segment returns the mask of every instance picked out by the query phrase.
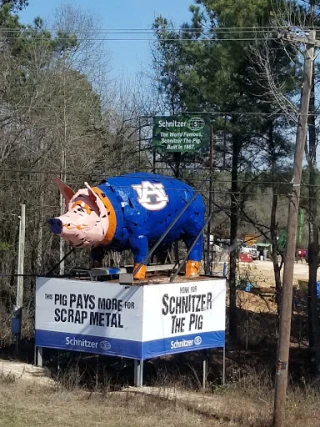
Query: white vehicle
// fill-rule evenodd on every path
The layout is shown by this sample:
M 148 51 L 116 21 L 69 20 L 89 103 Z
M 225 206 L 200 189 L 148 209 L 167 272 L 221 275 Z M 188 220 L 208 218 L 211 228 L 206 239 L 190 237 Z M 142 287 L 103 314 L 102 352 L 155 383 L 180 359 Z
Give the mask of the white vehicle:
M 240 253 L 246 253 L 251 255 L 253 259 L 258 259 L 259 257 L 259 252 L 256 248 L 244 246 L 241 246 L 240 251 Z
M 218 245 L 214 243 L 214 236 L 212 235 L 210 235 L 210 249 L 211 251 L 219 253 L 223 251 L 223 249 Z M 205 234 L 204 239 L 204 244 L 206 248 L 207 242 L 207 237 Z

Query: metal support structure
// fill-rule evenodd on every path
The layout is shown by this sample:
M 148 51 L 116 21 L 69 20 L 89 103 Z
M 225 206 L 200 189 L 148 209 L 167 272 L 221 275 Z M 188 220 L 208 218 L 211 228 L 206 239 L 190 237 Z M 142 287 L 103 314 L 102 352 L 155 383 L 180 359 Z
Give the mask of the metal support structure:
M 72 248 L 68 253 L 64 255 L 64 256 L 59 262 L 54 265 L 46 275 L 47 276 L 48 276 L 63 262 L 71 253 L 75 251 L 75 248 Z
M 17 283 L 16 306 L 16 311 L 20 311 L 19 318 L 20 321 L 18 329 L 19 329 L 16 334 L 16 351 L 18 353 L 21 334 L 22 310 L 23 306 L 24 290 L 24 263 L 25 241 L 25 208 L 26 208 L 25 204 L 21 204 L 21 214 L 19 217 L 20 222 L 19 225 L 19 241 L 18 256 Z
M 64 108 L 64 139 L 61 143 L 61 152 L 60 169 L 61 167 L 60 179 L 64 182 L 66 182 L 67 174 L 66 175 L 67 163 L 67 149 L 66 151 L 68 140 L 67 126 L 66 113 L 66 108 Z M 59 245 L 60 243 L 59 252 L 61 261 L 59 265 L 60 271 L 60 275 L 63 275 L 65 270 L 65 262 L 64 264 L 66 249 L 66 244 L 64 240 L 60 239 Z M 60 215 L 63 215 L 65 211 L 65 201 L 64 197 L 60 192 Z M 64 107 L 66 107 L 66 101 L 64 98 Z
M 141 159 L 141 144 L 142 140 L 141 142 L 142 137 L 141 130 L 141 117 L 139 116 L 138 122 L 139 138 L 139 148 L 138 163 L 138 167 L 140 171 Z
M 35 366 L 39 367 L 43 367 L 43 347 L 41 347 L 35 346 L 34 363 Z
M 222 385 L 225 385 L 226 371 L 226 349 L 224 344 L 223 349 L 223 363 L 222 380 Z
M 180 177 L 180 171 L 181 157 L 181 153 L 179 152 L 175 152 L 174 154 L 173 152 L 175 166 L 174 173 L 174 177 L 177 179 L 181 178 Z M 173 246 L 174 250 L 174 254 L 175 264 L 178 264 L 179 262 L 179 241 L 175 241 Z
M 204 391 L 206 388 L 207 383 L 208 367 L 208 358 L 206 357 L 207 355 L 205 354 L 205 358 L 203 360 L 203 370 L 202 387 Z
M 35 344 L 34 349 L 34 366 L 37 366 L 37 347 Z
M 209 202 L 208 200 L 209 207 L 208 212 L 209 212 L 208 216 L 211 218 L 213 199 L 213 131 L 212 124 L 210 124 L 210 142 L 209 163 L 210 171 L 209 192 Z M 207 235 L 207 250 L 206 267 L 205 269 L 206 275 L 210 275 L 211 271 L 210 249 L 211 224 L 211 221 L 208 222 Z
M 64 240 L 62 239 L 60 239 L 59 246 L 59 256 L 60 260 L 59 265 L 60 271 L 60 275 L 64 275 L 65 267 L 65 261 L 64 263 L 65 257 L 65 251 L 66 245 Z M 60 215 L 63 215 L 65 210 L 64 206 L 65 206 L 64 198 L 63 197 L 61 193 L 60 196 Z
M 145 361 L 141 360 L 134 359 L 134 385 L 137 387 L 142 387 L 143 385 L 143 366 L 144 362 Z
M 225 113 L 224 118 L 224 127 L 223 144 L 223 170 L 227 169 L 226 168 L 226 131 L 227 117 Z
M 21 204 L 21 212 L 19 228 L 19 239 L 18 262 L 18 271 L 17 286 L 16 305 L 22 308 L 23 304 L 23 295 L 24 289 L 23 285 L 24 285 L 23 279 L 24 269 L 24 261 L 25 239 L 25 204 Z
M 156 152 L 154 147 L 153 146 L 152 153 L 152 173 L 156 174 L 154 173 L 156 173 Z

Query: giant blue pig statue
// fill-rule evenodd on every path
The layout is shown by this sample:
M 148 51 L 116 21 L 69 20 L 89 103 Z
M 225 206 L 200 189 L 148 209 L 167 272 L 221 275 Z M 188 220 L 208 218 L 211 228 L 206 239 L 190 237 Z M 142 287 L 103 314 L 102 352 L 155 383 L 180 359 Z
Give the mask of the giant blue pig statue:
M 194 194 L 195 190 L 177 179 L 160 175 L 144 173 L 132 173 L 103 180 L 100 184 L 92 188 L 85 182 L 86 188 L 75 192 L 58 178 L 54 180 L 66 201 L 66 213 L 58 217 L 49 219 L 51 231 L 59 236 L 72 246 L 78 248 L 88 247 L 93 249 L 92 253 L 99 253 L 99 249 L 122 251 L 128 249 L 132 250 L 136 270 L 148 253 L 148 249 L 154 244 L 167 229 Z M 191 203 L 165 238 L 162 244 L 167 245 L 182 239 L 185 243 L 188 250 L 204 225 L 205 208 L 202 197 L 198 194 Z M 199 268 L 202 257 L 203 237 L 201 236 L 192 250 L 186 264 L 186 276 L 199 276 Z M 144 279 L 146 272 L 146 265 L 141 265 L 135 275 L 135 279 Z

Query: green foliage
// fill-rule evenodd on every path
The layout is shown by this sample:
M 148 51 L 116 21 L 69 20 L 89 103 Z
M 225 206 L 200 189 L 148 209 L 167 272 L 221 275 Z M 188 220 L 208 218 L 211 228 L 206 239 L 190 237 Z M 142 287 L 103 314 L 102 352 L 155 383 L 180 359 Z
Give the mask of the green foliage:
M 263 165 L 267 168 L 273 162 L 283 161 L 288 154 L 289 146 L 284 130 L 289 125 L 285 118 L 286 111 L 281 111 L 272 94 L 266 89 L 268 85 L 267 78 L 252 53 L 253 48 L 257 52 L 267 49 L 273 67 L 272 71 L 276 78 L 275 85 L 282 88 L 282 92 L 289 97 L 295 95 L 298 87 L 297 69 L 290 61 L 287 53 L 294 54 L 289 47 L 289 52 L 284 52 L 277 40 L 273 36 L 271 16 L 275 6 L 271 2 L 259 0 L 232 2 L 225 0 L 196 0 L 197 5 L 189 6 L 192 16 L 190 24 L 184 24 L 178 33 L 166 19 L 160 16 L 154 21 L 154 29 L 159 42 L 155 51 L 155 65 L 157 73 L 157 81 L 159 92 L 165 97 L 167 110 L 170 114 L 188 111 L 215 112 L 212 116 L 215 133 L 226 127 L 229 136 L 228 141 L 235 146 L 240 165 L 242 157 L 250 169 L 258 169 Z M 247 153 L 251 157 L 254 151 L 258 152 L 255 163 L 248 161 Z M 227 124 L 219 116 L 219 112 L 227 112 Z M 247 29 L 251 26 L 255 26 L 257 31 Z M 249 153 L 244 150 L 250 147 Z M 261 40 L 265 36 L 267 41 Z
M 13 245 L 8 242 L 2 241 L 0 241 L 0 251 L 8 251 L 13 249 Z
M 0 6 L 8 6 L 8 8 L 12 11 L 16 11 L 21 10 L 28 6 L 29 2 L 28 0 L 1 0 L 0 2 Z
M 259 25 L 264 25 L 269 15 L 271 2 L 267 0 L 237 0 L 236 2 L 225 0 L 196 0 L 196 3 L 203 6 L 206 10 L 211 12 L 210 16 L 211 20 L 215 20 L 227 27 L 247 27 Z

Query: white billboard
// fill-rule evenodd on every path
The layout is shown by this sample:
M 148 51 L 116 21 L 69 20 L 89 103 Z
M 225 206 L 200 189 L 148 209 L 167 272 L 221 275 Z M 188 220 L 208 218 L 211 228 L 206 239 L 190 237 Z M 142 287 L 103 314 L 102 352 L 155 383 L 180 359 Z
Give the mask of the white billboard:
M 125 286 L 117 283 L 48 278 L 38 278 L 36 288 L 36 346 L 119 356 L 138 359 L 147 359 L 163 355 L 224 346 L 225 340 L 225 324 L 226 286 L 225 279 L 201 279 L 165 284 L 152 284 L 141 286 Z

